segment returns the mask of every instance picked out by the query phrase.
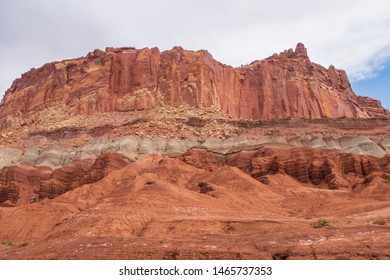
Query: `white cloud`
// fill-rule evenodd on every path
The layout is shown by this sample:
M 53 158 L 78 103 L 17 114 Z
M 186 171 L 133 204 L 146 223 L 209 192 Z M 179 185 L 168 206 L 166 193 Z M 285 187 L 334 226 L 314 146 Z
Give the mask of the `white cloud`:
M 304 42 L 312 60 L 325 66 L 332 64 L 339 68 L 346 69 L 352 80 L 368 78 L 383 67 L 390 57 L 390 4 L 387 0 L 355 1 L 350 0 L 344 1 L 335 0 L 321 1 L 298 0 L 294 1 L 272 0 L 264 1 L 247 0 L 217 1 L 205 0 L 189 1 L 181 0 L 153 1 L 149 0 L 139 1 L 112 0 L 108 1 L 60 1 L 38 0 L 34 1 L 12 0 L 3 0 L 0 4 L 0 92 L 4 92 L 11 84 L 13 80 L 32 67 L 38 67 L 47 62 L 81 56 L 96 48 L 103 49 L 108 46 L 158 47 L 162 49 L 169 49 L 175 45 L 180 45 L 189 49 L 207 49 L 220 61 L 227 64 L 238 65 L 251 62 L 295 46 L 298 41 Z

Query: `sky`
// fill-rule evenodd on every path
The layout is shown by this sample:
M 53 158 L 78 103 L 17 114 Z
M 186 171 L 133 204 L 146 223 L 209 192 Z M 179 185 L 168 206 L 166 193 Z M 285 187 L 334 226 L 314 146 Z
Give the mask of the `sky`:
M 124 0 L 99 1 L 93 0 L 0 0 L 0 97 L 11 85 L 13 80 L 32 68 L 37 68 L 48 62 L 80 57 L 97 48 L 133 46 L 137 48 L 150 47 L 159 47 L 161 51 L 177 46 L 192 50 L 206 49 L 220 62 L 234 66 L 246 64 L 296 46 L 297 42 L 303 42 L 312 61 L 327 67 L 331 64 L 347 71 L 353 88 L 357 94 L 369 96 L 379 99 L 386 108 L 390 109 L 390 0 L 329 0 L 325 1 L 303 0 L 172 0 L 158 1 L 144 0 L 140 1 Z

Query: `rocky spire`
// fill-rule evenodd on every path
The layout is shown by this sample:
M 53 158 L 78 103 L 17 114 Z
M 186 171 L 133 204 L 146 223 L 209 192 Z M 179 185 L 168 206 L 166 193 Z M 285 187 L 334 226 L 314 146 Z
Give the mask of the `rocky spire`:
M 308 59 L 307 51 L 303 43 L 299 42 L 296 47 L 294 52 L 295 56 L 299 57 L 303 57 Z

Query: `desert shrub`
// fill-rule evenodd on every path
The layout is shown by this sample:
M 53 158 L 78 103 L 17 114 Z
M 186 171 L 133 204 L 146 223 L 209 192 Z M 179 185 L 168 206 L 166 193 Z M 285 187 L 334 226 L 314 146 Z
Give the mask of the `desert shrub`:
M 328 225 L 328 221 L 326 219 L 322 218 L 318 220 L 317 221 L 312 223 L 312 226 L 315 228 L 321 228 Z
M 12 246 L 16 245 L 12 242 L 8 240 L 4 241 L 0 244 L 2 244 L 6 246 Z

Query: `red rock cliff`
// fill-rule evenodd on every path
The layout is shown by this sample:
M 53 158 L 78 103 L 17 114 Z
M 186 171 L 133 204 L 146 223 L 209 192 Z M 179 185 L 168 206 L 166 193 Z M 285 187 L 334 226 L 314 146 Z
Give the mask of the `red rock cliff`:
M 234 68 L 218 62 L 206 51 L 186 51 L 179 47 L 161 53 L 157 48 L 139 50 L 132 48 L 107 48 L 105 52 L 99 50 L 89 53 L 86 57 L 47 64 L 38 69 L 33 69 L 14 81 L 0 105 L 0 122 L 10 115 L 21 115 L 53 106 L 60 106 L 71 112 L 78 114 L 89 114 L 97 112 L 124 111 L 139 109 L 146 109 L 166 104 L 168 105 L 213 106 L 224 111 L 235 118 L 256 119 L 309 118 L 338 118 L 342 117 L 355 118 L 385 117 L 390 115 L 379 103 L 370 98 L 359 99 L 352 90 L 345 71 L 335 69 L 332 65 L 327 69 L 310 61 L 304 45 L 299 43 L 294 51 L 291 49 L 245 66 Z

